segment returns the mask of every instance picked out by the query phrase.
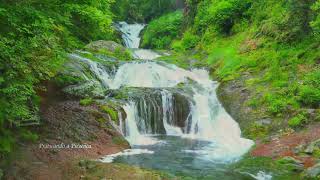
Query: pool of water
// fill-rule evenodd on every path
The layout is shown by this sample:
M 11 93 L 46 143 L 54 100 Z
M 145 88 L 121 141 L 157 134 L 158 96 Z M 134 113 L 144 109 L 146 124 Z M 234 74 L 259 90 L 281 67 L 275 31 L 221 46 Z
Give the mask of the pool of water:
M 212 142 L 202 141 L 197 139 L 193 139 L 176 136 L 152 136 L 151 138 L 158 143 L 147 145 L 133 146 L 127 153 L 121 154 L 121 153 L 112 158 L 113 163 L 124 163 L 149 169 L 153 169 L 168 173 L 169 175 L 183 177 L 187 179 L 229 180 L 264 179 L 269 179 L 266 177 L 254 175 L 244 172 L 238 172 L 230 168 L 230 165 L 235 161 L 224 161 L 210 158 L 214 149 L 215 144 Z M 106 156 L 105 161 L 110 160 L 110 156 Z

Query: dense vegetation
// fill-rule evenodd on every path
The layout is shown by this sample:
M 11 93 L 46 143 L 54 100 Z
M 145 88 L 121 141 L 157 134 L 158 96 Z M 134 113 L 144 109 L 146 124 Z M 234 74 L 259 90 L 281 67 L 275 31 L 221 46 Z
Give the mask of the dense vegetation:
M 188 50 L 192 50 L 201 56 L 213 69 L 212 75 L 223 81 L 239 80 L 246 74 L 244 82 L 245 87 L 252 92 L 253 98 L 246 103 L 259 113 L 279 119 L 282 127 L 289 126 L 296 129 L 314 120 L 320 120 L 320 47 L 320 0 L 270 0 L 266 1 L 238 0 L 188 0 L 186 9 L 187 15 L 180 28 L 185 30 L 181 37 L 171 43 L 171 48 L 177 52 L 184 53 Z M 158 36 L 156 42 L 166 41 L 167 35 Z M 161 25 L 161 18 L 149 23 Z M 317 114 L 315 118 L 309 117 L 311 112 Z M 151 29 L 143 36 L 148 39 Z M 153 29 L 166 29 L 165 25 Z M 161 46 L 152 46 L 161 48 Z
M 113 9 L 114 14 L 116 14 L 118 20 L 122 20 L 134 22 L 148 22 L 154 18 L 158 17 L 161 15 L 172 11 L 183 6 L 183 1 L 181 0 L 117 0 L 114 4 L 112 9 Z
M 146 48 L 151 48 L 162 49 L 169 48 L 173 40 L 177 38 L 181 33 L 181 27 L 183 18 L 183 14 L 181 10 L 178 10 L 178 11 L 170 13 L 160 17 L 160 18 L 154 20 L 148 24 L 148 25 L 143 35 L 141 47 Z
M 71 0 L 64 1 L 58 0 L 2 0 L 0 4 L 0 101 L 0 159 L 3 154 L 11 151 L 13 146 L 18 139 L 29 139 L 34 140 L 38 137 L 30 131 L 30 127 L 41 124 L 39 113 L 40 96 L 45 89 L 45 84 L 53 78 L 61 68 L 66 59 L 67 53 L 80 48 L 84 48 L 86 44 L 96 40 L 112 40 L 120 43 L 119 33 L 114 30 L 113 23 L 120 20 L 146 22 L 154 18 L 183 6 L 182 0 L 159 0 L 155 1 L 143 0 L 79 0 L 81 1 Z M 126 51 L 119 49 L 112 53 L 108 52 L 99 52 L 114 57 L 120 59 L 128 59 L 131 55 Z M 85 104 L 89 102 L 81 101 Z
M 110 9 L 111 4 L 114 0 L 83 0 L 79 1 L 73 0 L 64 1 L 58 0 L 44 0 L 40 1 L 28 0 L 5 0 L 0 2 L 0 91 L 0 153 L 9 152 L 15 139 L 14 137 L 20 136 L 23 138 L 33 139 L 37 137 L 22 127 L 39 123 L 38 109 L 39 107 L 39 97 L 36 92 L 44 90 L 40 83 L 53 77 L 58 67 L 63 63 L 66 53 L 72 49 L 81 47 L 86 43 L 93 40 L 104 39 L 115 39 L 116 35 L 111 27 L 113 16 Z

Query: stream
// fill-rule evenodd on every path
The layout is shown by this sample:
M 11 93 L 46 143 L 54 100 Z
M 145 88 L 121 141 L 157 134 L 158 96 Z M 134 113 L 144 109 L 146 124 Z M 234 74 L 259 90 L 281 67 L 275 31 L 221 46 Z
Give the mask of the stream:
M 271 176 L 263 172 L 259 171 L 254 174 L 243 172 L 230 171 L 229 166 L 240 159 L 253 146 L 254 142 L 241 137 L 241 131 L 238 124 L 225 110 L 218 100 L 216 93 L 218 83 L 210 79 L 208 71 L 204 69 L 182 69 L 175 65 L 154 60 L 161 55 L 151 50 L 139 49 L 140 38 L 139 36 L 145 25 L 141 24 L 129 24 L 121 22 L 116 26 L 122 33 L 122 37 L 126 46 L 132 50 L 135 60 L 126 62 L 111 70 L 106 69 L 93 61 L 73 55 L 74 57 L 82 60 L 89 64 L 92 71 L 105 88 L 118 91 L 129 90 L 129 99 L 123 102 L 123 108 L 126 114 L 126 118 L 120 119 L 120 123 L 117 128 L 129 142 L 132 148 L 121 152 L 103 157 L 99 160 L 106 163 L 122 163 L 165 172 L 173 176 L 185 177 L 191 179 L 271 179 Z

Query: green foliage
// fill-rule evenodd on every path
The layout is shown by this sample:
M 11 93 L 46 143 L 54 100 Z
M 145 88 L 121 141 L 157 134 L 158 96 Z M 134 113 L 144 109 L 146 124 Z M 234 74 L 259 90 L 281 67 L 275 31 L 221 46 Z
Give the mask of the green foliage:
M 79 103 L 81 106 L 88 106 L 93 104 L 94 102 L 92 98 L 84 98 L 86 99 L 81 99 Z
M 23 132 L 19 132 L 19 127 L 39 124 L 40 119 L 38 114 L 39 98 L 37 94 L 42 88 L 39 84 L 52 78 L 66 58 L 66 53 L 70 50 L 80 47 L 84 44 L 92 40 L 103 39 L 111 39 L 115 38 L 112 26 L 112 14 L 110 10 L 113 0 L 72 1 L 50 0 L 45 0 L 41 1 L 37 0 L 5 0 L 0 2 L 0 101 L 0 153 L 7 152 L 11 150 L 16 137 L 24 139 Z M 63 77 L 58 80 L 61 83 L 74 83 L 78 80 L 71 77 Z
M 133 59 L 132 54 L 129 50 L 125 49 L 124 51 L 122 48 L 116 48 L 114 52 L 108 51 L 104 49 L 102 49 L 97 52 L 98 54 L 102 54 L 110 57 L 116 58 L 117 60 L 121 60 L 126 61 L 131 60 Z M 91 54 L 91 59 L 92 57 L 94 58 Z
M 74 76 L 67 74 L 63 74 L 59 73 L 59 74 L 55 76 L 54 80 L 55 84 L 56 84 L 60 87 L 65 87 L 69 85 L 74 85 L 84 81 L 85 80 L 79 77 L 75 76 Z
M 119 121 L 118 114 L 118 113 L 114 108 L 104 105 L 105 106 L 101 106 L 100 109 L 109 115 L 111 119 L 115 122 L 118 122 Z
M 267 136 L 269 132 L 269 127 L 266 125 L 259 124 L 255 123 L 254 123 L 249 126 L 251 127 L 249 127 L 244 130 L 244 135 L 245 133 L 246 137 L 253 139 L 255 139 L 259 138 L 259 139 L 263 138 Z
M 311 22 L 311 27 L 313 28 L 313 32 L 314 32 L 317 38 L 320 38 L 320 0 L 318 0 L 312 5 L 312 9 L 315 14 L 318 14 L 314 17 L 316 18 Z
M 271 0 L 269 1 L 254 1 L 252 10 L 253 18 L 259 26 L 260 32 L 265 35 L 271 37 L 280 42 L 291 42 L 299 40 L 306 35 L 307 35 L 310 30 L 310 26 L 308 24 L 313 14 L 310 11 L 311 1 L 305 0 L 279 0 Z
M 196 46 L 200 40 L 200 37 L 196 35 L 190 31 L 186 31 L 183 35 L 183 38 L 181 40 L 181 47 L 179 49 L 182 50 L 189 50 L 196 47 Z M 172 47 L 177 50 L 178 50 L 178 48 L 174 48 L 174 46 Z
M 152 20 L 147 27 L 144 33 L 142 38 L 142 42 L 141 46 L 145 48 L 152 48 L 161 49 L 168 48 L 171 44 L 174 38 L 176 38 L 180 35 L 183 15 L 181 11 L 175 11 L 177 12 L 170 13 L 160 17 L 160 18 Z
M 294 117 L 288 121 L 288 125 L 293 128 L 295 128 L 303 125 L 304 122 L 305 124 L 306 119 L 304 115 L 300 114 L 298 114 L 298 115 Z
M 318 70 L 307 74 L 304 79 L 304 84 L 300 86 L 299 91 L 299 99 L 304 105 L 308 105 L 316 108 L 319 107 L 320 107 L 320 71 Z
M 199 11 L 195 19 L 195 27 L 198 31 L 203 32 L 211 25 L 216 31 L 220 33 L 229 34 L 234 24 L 238 21 L 245 17 L 245 13 L 249 8 L 251 4 L 250 0 L 207 0 L 201 2 L 198 7 Z
M 147 22 L 151 20 L 169 12 L 173 11 L 178 8 L 180 8 L 176 6 L 176 0 L 117 0 L 115 4 L 114 4 L 112 8 L 114 12 L 119 20 L 129 21 L 146 22 Z

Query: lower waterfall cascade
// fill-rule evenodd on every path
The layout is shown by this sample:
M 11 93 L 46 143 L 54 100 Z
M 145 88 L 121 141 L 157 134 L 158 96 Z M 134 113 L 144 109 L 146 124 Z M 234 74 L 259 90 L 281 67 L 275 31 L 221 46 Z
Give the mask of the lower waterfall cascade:
M 255 143 L 251 140 L 242 138 L 240 127 L 225 110 L 217 98 L 216 91 L 219 84 L 210 79 L 209 72 L 205 69 L 193 68 L 186 70 L 175 65 L 156 60 L 161 55 L 151 50 L 137 49 L 140 40 L 139 33 L 145 25 L 136 24 L 132 25 L 122 22 L 118 27 L 123 34 L 124 41 L 127 47 L 132 49 L 135 60 L 122 62 L 111 68 L 106 68 L 102 63 L 88 59 L 77 54 L 71 54 L 70 57 L 86 64 L 95 78 L 105 90 L 120 91 L 126 91 L 129 97 L 122 101 L 122 107 L 126 115 L 125 119 L 119 112 L 119 122 L 116 127 L 129 143 L 132 149 L 128 149 L 118 153 L 102 157 L 100 161 L 107 163 L 115 162 L 162 170 L 174 174 L 180 173 L 192 177 L 221 177 L 225 178 L 226 165 L 240 159 Z M 257 175 L 249 174 L 253 179 L 271 179 L 272 176 L 259 171 Z M 230 175 L 231 179 L 236 176 Z

